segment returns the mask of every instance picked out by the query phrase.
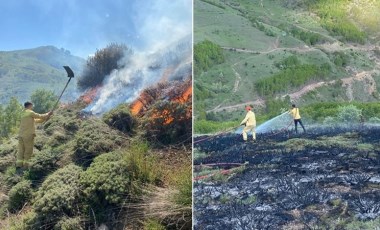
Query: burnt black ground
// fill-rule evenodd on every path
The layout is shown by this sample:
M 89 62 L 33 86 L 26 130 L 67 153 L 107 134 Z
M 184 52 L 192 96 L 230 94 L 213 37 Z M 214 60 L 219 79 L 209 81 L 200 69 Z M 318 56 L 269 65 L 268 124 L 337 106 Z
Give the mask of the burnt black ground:
M 197 150 L 206 153 L 207 157 L 193 160 L 195 165 L 209 163 L 242 162 L 249 162 L 246 170 L 226 182 L 211 180 L 194 182 L 194 206 L 195 229 L 320 229 L 348 229 L 344 226 L 356 221 L 369 221 L 380 217 L 380 127 L 358 127 L 348 128 L 313 129 L 304 134 L 296 135 L 289 133 L 258 135 L 258 141 L 245 143 L 241 139 L 241 135 L 229 134 L 198 143 L 194 146 Z M 197 137 L 195 141 L 199 140 L 205 137 Z

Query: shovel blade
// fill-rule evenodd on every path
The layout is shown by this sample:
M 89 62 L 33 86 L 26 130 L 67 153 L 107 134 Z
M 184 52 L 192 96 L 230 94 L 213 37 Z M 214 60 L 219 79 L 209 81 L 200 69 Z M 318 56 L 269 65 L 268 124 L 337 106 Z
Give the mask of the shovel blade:
M 63 66 L 63 67 L 66 71 L 68 75 L 69 78 L 73 78 L 74 77 L 74 73 L 73 72 L 69 66 Z

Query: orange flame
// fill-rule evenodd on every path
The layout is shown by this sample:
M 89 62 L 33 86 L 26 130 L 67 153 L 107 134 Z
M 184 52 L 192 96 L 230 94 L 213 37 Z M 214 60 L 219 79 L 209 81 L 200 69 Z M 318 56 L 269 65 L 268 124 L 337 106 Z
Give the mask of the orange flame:
M 167 125 L 174 121 L 174 118 L 170 112 L 171 111 L 164 109 L 166 110 L 161 111 L 157 111 L 153 114 L 152 119 L 163 118 L 164 120 L 163 124 L 166 125 Z
M 136 100 L 131 104 L 130 108 L 131 112 L 133 115 L 137 115 L 142 109 L 143 107 L 143 103 L 138 99 Z
M 188 101 L 192 95 L 192 87 L 190 84 L 186 89 L 181 95 L 181 96 L 175 99 L 174 101 L 181 103 L 184 103 Z
M 171 84 L 161 83 L 152 88 L 149 88 L 145 90 L 140 94 L 139 98 L 134 101 L 130 106 L 131 114 L 136 115 L 142 115 L 146 109 L 156 101 L 165 98 L 169 97 L 170 101 L 182 104 L 186 103 L 191 101 L 192 89 L 191 80 L 181 83 L 177 83 Z M 152 111 L 153 113 L 150 118 L 153 119 L 163 119 L 163 125 L 167 125 L 171 123 L 176 119 L 184 119 L 182 118 L 176 118 L 171 110 L 172 109 L 167 109 L 157 110 Z M 191 104 L 186 110 L 186 118 L 192 117 L 191 110 Z
M 98 92 L 101 87 L 102 86 L 97 86 L 88 90 L 81 96 L 80 96 L 79 100 L 80 100 L 86 103 L 86 104 L 90 104 L 95 99 Z

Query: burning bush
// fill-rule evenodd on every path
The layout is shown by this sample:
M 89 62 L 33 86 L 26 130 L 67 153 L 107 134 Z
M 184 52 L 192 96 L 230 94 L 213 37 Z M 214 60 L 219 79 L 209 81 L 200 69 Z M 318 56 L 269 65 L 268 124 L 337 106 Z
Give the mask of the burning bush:
M 145 135 L 149 140 L 157 143 L 158 142 L 165 145 L 170 144 L 175 144 L 181 142 L 190 144 L 192 131 L 192 120 L 191 122 L 192 114 L 191 100 L 192 98 L 192 91 L 191 78 L 185 81 L 179 81 L 160 83 L 144 90 L 136 101 L 131 104 L 131 111 L 134 115 L 142 117 L 142 129 L 145 130 Z
M 166 81 L 166 83 L 158 83 L 157 85 L 149 87 L 143 90 L 140 94 L 139 98 L 132 103 L 130 107 L 131 107 L 131 111 L 133 115 L 141 115 L 145 113 L 148 108 L 161 98 L 163 94 L 165 89 L 169 87 L 169 85 Z
M 103 116 L 103 121 L 110 126 L 117 129 L 122 132 L 125 133 L 129 134 L 133 134 L 135 129 L 137 125 L 137 121 L 135 117 L 131 115 L 131 113 L 128 105 L 124 104 L 122 104 L 109 112 Z
M 183 104 L 178 102 L 164 101 L 159 101 L 150 108 L 147 112 L 144 118 L 142 126 L 146 133 L 146 137 L 154 142 L 158 142 L 165 145 L 170 144 L 175 144 L 180 142 L 187 143 L 191 143 L 192 128 L 191 113 L 191 104 L 187 103 Z
M 82 76 L 78 80 L 78 87 L 82 90 L 84 90 L 101 85 L 105 77 L 111 73 L 114 70 L 120 68 L 119 63 L 122 58 L 133 52 L 125 45 L 112 43 L 105 48 L 97 51 L 94 56 L 88 59 Z

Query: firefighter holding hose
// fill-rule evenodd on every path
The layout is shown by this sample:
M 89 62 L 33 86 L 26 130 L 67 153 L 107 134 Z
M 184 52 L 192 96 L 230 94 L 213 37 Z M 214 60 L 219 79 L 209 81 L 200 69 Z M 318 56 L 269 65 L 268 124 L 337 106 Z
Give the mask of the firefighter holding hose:
M 298 122 L 300 124 L 303 129 L 304 132 L 306 132 L 304 127 L 302 123 L 300 114 L 299 109 L 295 104 L 292 104 L 292 108 L 290 109 L 289 114 L 291 114 L 293 118 L 295 126 L 295 132 L 298 133 L 297 126 Z
M 250 131 L 252 132 L 253 140 L 254 142 L 256 139 L 256 134 L 255 130 L 256 126 L 256 121 L 254 112 L 252 110 L 251 106 L 249 106 L 247 105 L 245 109 L 246 109 L 247 113 L 244 119 L 241 123 L 240 125 L 245 125 L 244 129 L 243 130 L 243 140 L 246 141 L 247 141 L 248 137 L 247 136 Z
M 36 137 L 35 130 L 35 123 L 41 123 L 49 119 L 53 112 L 52 111 L 48 113 L 44 114 L 38 114 L 33 111 L 33 104 L 30 102 L 24 102 L 24 109 L 21 115 L 21 119 L 19 133 L 18 137 L 19 141 L 19 149 L 17 155 L 16 165 L 16 169 L 17 173 L 21 173 L 23 170 L 28 169 L 29 165 L 29 161 L 33 154 L 34 141 L 35 135 Z

